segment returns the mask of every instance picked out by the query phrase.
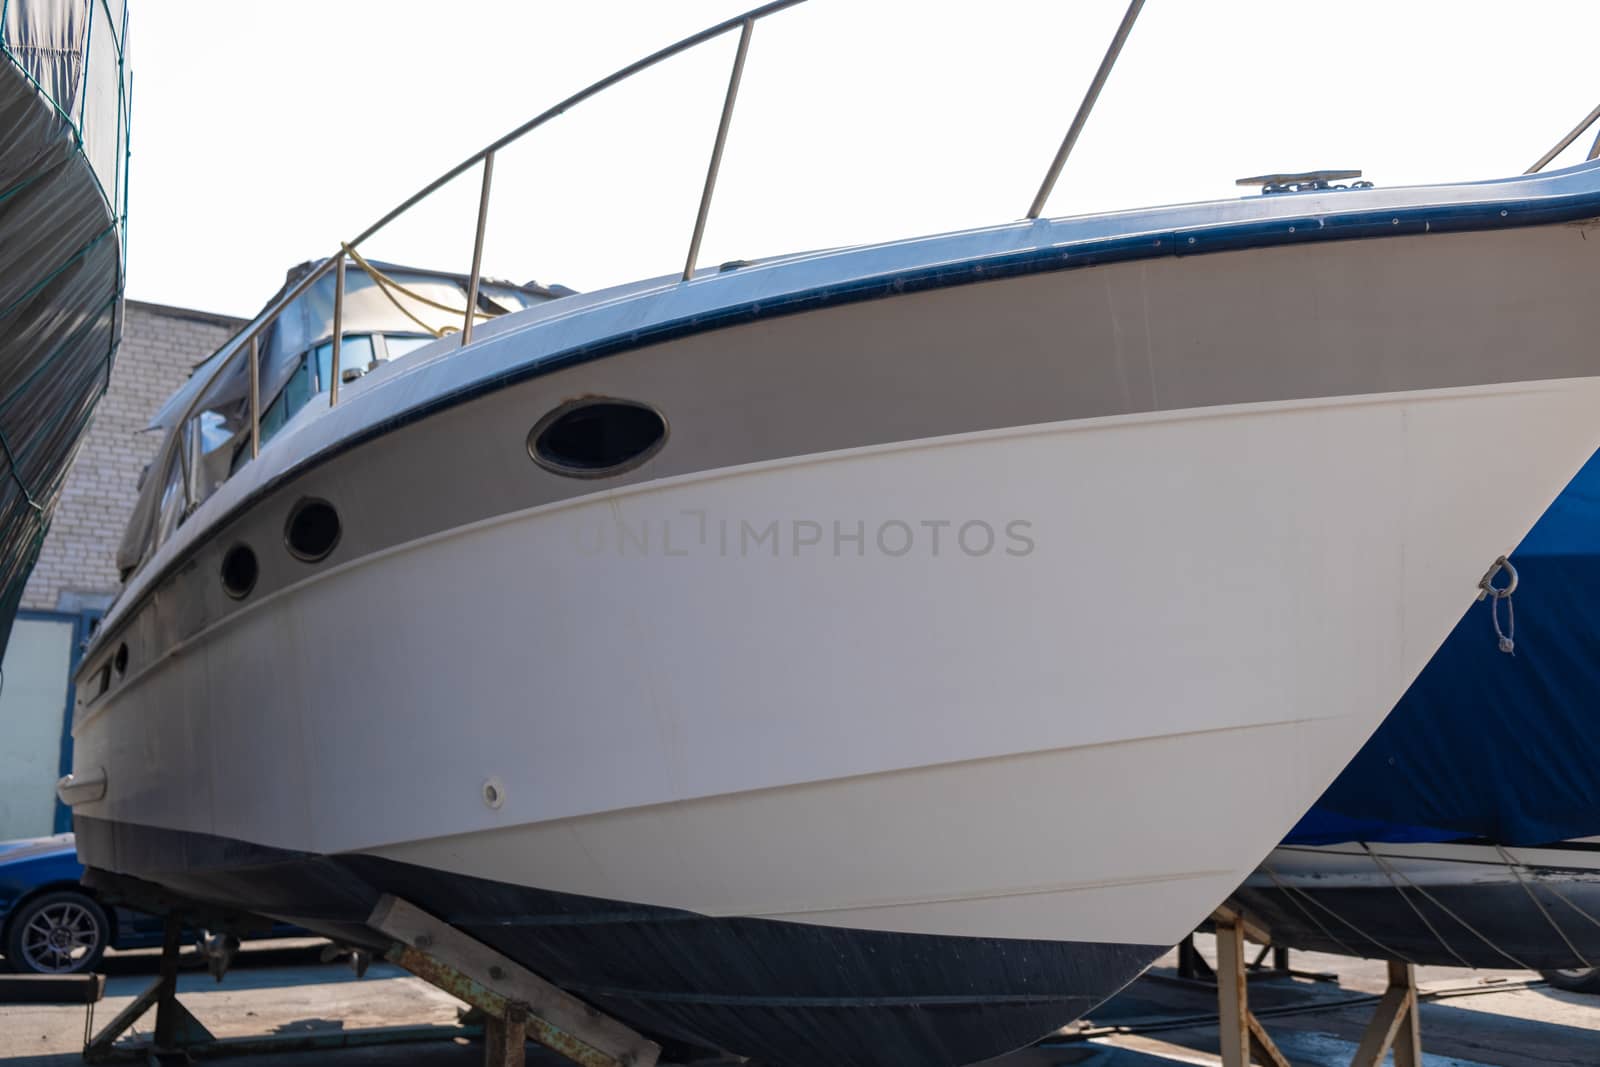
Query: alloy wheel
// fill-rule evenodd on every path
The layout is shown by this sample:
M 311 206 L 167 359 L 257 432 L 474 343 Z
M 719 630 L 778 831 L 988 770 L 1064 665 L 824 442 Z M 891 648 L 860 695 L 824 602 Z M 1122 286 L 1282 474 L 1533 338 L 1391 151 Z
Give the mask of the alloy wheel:
M 82 968 L 85 962 L 94 956 L 100 947 L 103 934 L 96 916 L 82 904 L 71 900 L 58 900 L 47 905 L 31 916 L 21 932 L 20 945 L 24 959 L 30 969 L 43 973 L 68 973 Z

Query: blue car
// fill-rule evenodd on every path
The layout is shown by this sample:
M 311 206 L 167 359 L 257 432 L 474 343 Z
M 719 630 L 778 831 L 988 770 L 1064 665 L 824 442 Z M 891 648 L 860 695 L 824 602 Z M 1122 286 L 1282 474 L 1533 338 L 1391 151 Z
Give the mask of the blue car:
M 103 904 L 90 889 L 78 883 L 84 870 L 77 858 L 73 833 L 65 833 L 49 837 L 0 842 L 0 953 L 4 966 L 14 972 L 66 974 L 92 971 L 108 947 L 119 949 L 159 947 L 163 939 L 164 921 L 161 917 Z M 300 929 L 279 923 L 270 936 L 304 936 Z
M 77 859 L 73 835 L 69 833 L 49 837 L 0 843 L 0 953 L 10 971 L 40 973 L 75 973 L 92 970 L 108 946 L 131 947 L 161 943 L 162 919 L 102 905 L 87 888 L 78 884 L 84 869 Z

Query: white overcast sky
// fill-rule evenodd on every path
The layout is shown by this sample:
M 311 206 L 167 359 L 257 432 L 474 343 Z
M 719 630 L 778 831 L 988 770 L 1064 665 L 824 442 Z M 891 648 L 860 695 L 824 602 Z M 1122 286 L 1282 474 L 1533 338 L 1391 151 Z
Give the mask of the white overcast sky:
M 397 0 L 140 0 L 132 9 L 133 95 L 129 296 L 232 314 L 252 314 L 281 284 L 286 267 L 326 254 L 427 181 L 559 98 L 658 47 L 754 5 L 736 0 L 453 0 L 449 3 Z M 1264 3 L 1259 0 L 1150 0 L 1047 210 L 1052 216 L 1237 195 L 1235 177 L 1270 171 L 1356 166 L 1381 185 L 1494 178 L 1519 173 L 1600 101 L 1600 4 L 1590 0 L 1390 0 L 1386 3 Z M 701 263 L 935 232 L 1019 218 L 1025 211 L 1127 0 L 812 0 L 757 25 Z M 497 161 L 485 270 L 493 275 L 589 288 L 680 269 L 734 49 L 735 34 L 679 57 L 558 118 Z M 474 172 L 362 251 L 414 265 L 466 270 L 478 179 Z M 1554 165 L 1583 159 L 1586 137 Z

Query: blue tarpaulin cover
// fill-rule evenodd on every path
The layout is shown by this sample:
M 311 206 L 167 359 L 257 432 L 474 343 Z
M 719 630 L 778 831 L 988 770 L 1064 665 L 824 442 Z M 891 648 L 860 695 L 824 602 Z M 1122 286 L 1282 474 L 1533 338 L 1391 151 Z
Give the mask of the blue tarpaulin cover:
M 1515 654 L 1500 652 L 1488 599 L 1473 604 L 1375 734 L 1291 834 L 1286 844 L 1328 844 L 1340 841 L 1433 841 L 1470 836 L 1526 846 L 1600 834 L 1600 456 L 1597 452 L 1569 484 L 1510 557 L 1521 579 L 1511 601 L 1515 611 Z M 1493 489 L 1485 489 L 1484 508 L 1494 507 Z

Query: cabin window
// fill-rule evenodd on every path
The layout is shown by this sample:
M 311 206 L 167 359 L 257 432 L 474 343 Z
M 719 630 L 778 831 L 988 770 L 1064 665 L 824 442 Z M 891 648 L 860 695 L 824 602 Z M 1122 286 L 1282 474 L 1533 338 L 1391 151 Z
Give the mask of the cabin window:
M 364 373 L 376 364 L 372 339 L 370 335 L 346 335 L 343 340 L 340 353 L 340 365 L 341 375 L 347 375 L 351 371 Z M 323 394 L 331 390 L 332 345 L 330 340 L 314 348 L 317 370 L 318 392 Z
M 252 549 L 243 544 L 235 544 L 224 555 L 220 573 L 221 581 L 225 592 L 234 599 L 241 599 L 249 595 L 256 583 L 259 575 L 258 561 Z
M 663 446 L 668 431 L 664 418 L 652 408 L 638 402 L 606 398 L 586 398 L 562 405 L 542 418 L 529 433 L 528 446 L 531 457 L 548 470 L 571 477 L 597 478 L 616 475 L 641 465 Z
M 303 358 L 298 367 L 273 400 L 262 413 L 260 425 L 260 439 L 263 444 L 279 431 L 295 413 L 303 407 L 315 392 L 310 369 Z
M 408 335 L 388 334 L 383 337 L 388 359 L 396 359 L 433 342 L 435 338 L 425 335 Z
M 285 525 L 285 540 L 291 554 L 304 562 L 317 562 L 327 557 L 338 544 L 342 532 L 340 520 L 334 507 L 324 499 L 306 498 L 299 501 L 291 511 Z

